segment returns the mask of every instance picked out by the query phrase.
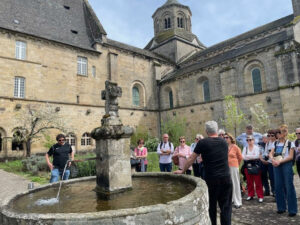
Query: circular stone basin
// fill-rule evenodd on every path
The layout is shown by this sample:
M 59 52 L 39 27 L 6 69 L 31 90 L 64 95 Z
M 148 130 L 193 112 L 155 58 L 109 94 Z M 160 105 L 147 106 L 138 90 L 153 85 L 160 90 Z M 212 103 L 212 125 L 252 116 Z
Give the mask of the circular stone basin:
M 110 200 L 105 200 L 99 196 L 94 190 L 96 184 L 95 177 L 82 178 L 70 180 L 63 183 L 59 202 L 51 205 L 39 205 L 38 202 L 42 199 L 46 200 L 56 197 L 58 189 L 58 183 L 44 186 L 16 196 L 5 205 L 1 211 L 0 218 L 0 224 L 6 225 L 25 224 L 31 225 L 40 224 L 57 224 L 61 225 L 66 224 L 103 224 L 107 225 L 126 224 L 204 224 L 210 224 L 208 213 L 208 198 L 206 185 L 202 180 L 191 176 L 181 175 L 181 176 L 168 173 L 138 173 L 133 176 L 133 190 L 111 196 Z

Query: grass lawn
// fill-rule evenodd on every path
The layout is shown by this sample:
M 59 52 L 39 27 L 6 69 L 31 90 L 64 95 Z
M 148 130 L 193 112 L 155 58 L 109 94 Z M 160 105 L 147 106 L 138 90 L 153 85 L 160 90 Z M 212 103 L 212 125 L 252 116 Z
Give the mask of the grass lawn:
M 22 169 L 23 165 L 22 164 L 22 160 L 13 160 L 15 161 L 1 162 L 0 165 L 0 169 L 3 169 L 4 171 L 14 173 L 23 177 L 33 182 L 36 182 L 40 184 L 45 184 L 49 183 L 50 176 L 50 172 L 39 172 L 38 176 L 34 176 L 29 172 L 23 172 Z M 150 172 L 158 172 L 160 171 L 159 166 L 159 158 L 157 153 L 155 152 L 149 152 L 148 155 L 148 166 L 147 171 Z M 81 154 L 75 155 L 75 159 L 80 159 L 91 158 L 95 157 L 95 153 L 90 153 L 86 154 Z M 173 165 L 173 171 L 178 169 L 178 167 Z

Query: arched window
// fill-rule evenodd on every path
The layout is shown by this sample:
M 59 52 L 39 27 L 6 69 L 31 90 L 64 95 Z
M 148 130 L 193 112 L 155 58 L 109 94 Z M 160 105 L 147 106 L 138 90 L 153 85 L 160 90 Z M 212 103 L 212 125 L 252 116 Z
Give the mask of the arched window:
M 259 69 L 257 68 L 256 68 L 252 70 L 252 77 L 253 87 L 254 93 L 258 93 L 262 91 L 261 73 Z
M 12 146 L 12 151 L 17 151 L 22 150 L 20 151 L 24 150 L 24 145 L 22 133 L 18 130 L 17 130 L 13 133 Z
M 203 91 L 203 97 L 205 102 L 211 101 L 210 100 L 210 95 L 209 82 L 210 81 L 206 80 L 202 82 L 204 83 L 202 85 Z
M 171 109 L 174 107 L 173 102 L 173 92 L 171 91 L 169 91 L 169 105 Z
M 86 133 L 83 134 L 81 138 L 81 146 L 90 146 L 91 144 L 91 135 L 90 134 L 86 132 Z
M 133 87 L 132 90 L 132 95 L 133 105 L 136 106 L 140 106 L 140 95 L 138 87 Z
M 178 17 L 177 20 L 177 24 L 179 28 L 183 28 L 183 18 L 182 17 Z
M 170 17 L 166 18 L 165 19 L 165 29 L 171 28 L 171 21 Z
M 66 142 L 72 146 L 75 146 L 76 144 L 76 139 L 74 134 L 68 134 L 66 137 Z

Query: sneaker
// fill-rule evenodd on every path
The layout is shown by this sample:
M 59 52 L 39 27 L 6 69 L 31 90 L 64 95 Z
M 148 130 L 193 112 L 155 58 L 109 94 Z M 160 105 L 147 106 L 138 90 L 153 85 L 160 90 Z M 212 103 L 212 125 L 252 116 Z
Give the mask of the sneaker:
M 253 200 L 253 197 L 249 196 L 248 196 L 246 200 L 247 201 Z
M 263 203 L 263 198 L 259 198 L 258 201 L 259 203 Z
M 241 208 L 241 205 L 234 205 L 234 208 L 237 209 Z
M 289 213 L 288 216 L 291 217 L 297 216 L 296 215 L 296 213 Z

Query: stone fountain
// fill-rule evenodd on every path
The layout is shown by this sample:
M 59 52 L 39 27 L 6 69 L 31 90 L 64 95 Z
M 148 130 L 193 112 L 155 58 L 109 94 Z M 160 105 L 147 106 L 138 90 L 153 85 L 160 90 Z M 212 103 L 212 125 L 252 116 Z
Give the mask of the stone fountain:
M 96 163 L 97 179 L 97 185 L 96 190 L 100 195 L 108 197 L 112 196 L 114 194 L 122 192 L 132 188 L 131 169 L 129 162 L 130 156 L 130 137 L 133 133 L 133 129 L 127 126 L 123 126 L 118 113 L 118 97 L 122 97 L 122 89 L 115 83 L 106 80 L 105 85 L 105 89 L 102 93 L 102 100 L 106 100 L 105 105 L 105 114 L 101 121 L 101 127 L 97 128 L 92 131 L 92 136 L 96 141 L 96 149 L 97 159 Z
M 96 166 L 97 176 L 69 180 L 63 182 L 60 198 L 57 205 L 49 206 L 36 205 L 42 198 L 50 198 L 56 195 L 59 183 L 50 184 L 19 194 L 6 202 L 0 212 L 0 225 L 80 225 L 84 224 L 91 225 L 101 224 L 108 225 L 146 225 L 150 224 L 159 225 L 211 225 L 208 210 L 208 194 L 206 185 L 201 179 L 185 175 L 176 175 L 169 173 L 137 173 L 131 176 L 130 155 L 130 137 L 134 131 L 131 127 L 123 126 L 118 114 L 118 99 L 122 94 L 122 89 L 115 84 L 106 80 L 105 89 L 102 93 L 102 99 L 106 101 L 105 106 L 105 114 L 101 121 L 101 127 L 92 130 L 92 136 L 96 141 Z

